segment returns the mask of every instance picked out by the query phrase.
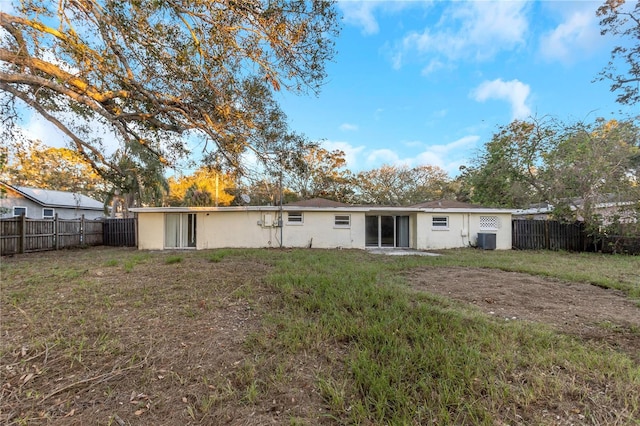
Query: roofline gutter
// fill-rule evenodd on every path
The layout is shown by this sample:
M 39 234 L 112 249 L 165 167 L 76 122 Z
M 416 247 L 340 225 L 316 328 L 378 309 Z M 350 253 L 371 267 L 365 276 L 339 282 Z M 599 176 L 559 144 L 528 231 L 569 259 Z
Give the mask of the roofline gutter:
M 210 212 L 248 212 L 252 211 L 259 212 L 263 211 L 274 212 L 282 211 L 309 212 L 342 212 L 387 213 L 435 213 L 439 214 L 454 213 L 482 213 L 505 214 L 513 214 L 515 210 L 507 209 L 483 208 L 472 208 L 468 209 L 460 208 L 431 208 L 397 207 L 361 206 L 320 207 L 290 206 L 237 206 L 215 207 L 146 207 L 130 208 L 129 211 L 136 213 L 187 213 Z

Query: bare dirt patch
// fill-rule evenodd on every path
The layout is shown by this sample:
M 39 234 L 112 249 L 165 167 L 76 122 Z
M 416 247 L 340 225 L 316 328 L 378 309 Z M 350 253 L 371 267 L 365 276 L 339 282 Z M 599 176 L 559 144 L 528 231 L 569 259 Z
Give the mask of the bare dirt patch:
M 605 344 L 626 353 L 640 364 L 640 308 L 620 291 L 602 288 L 584 283 L 575 283 L 519 273 L 486 269 L 457 267 L 449 268 L 440 268 L 426 267 L 409 270 L 405 275 L 412 288 L 471 304 L 487 314 L 502 318 L 506 321 L 529 321 L 547 324 L 564 333 L 597 343 Z
M 0 310 L 0 424 L 119 425 L 172 425 L 205 424 L 246 425 L 287 424 L 297 419 L 306 424 L 323 424 L 323 401 L 313 387 L 319 362 L 311 356 L 297 355 L 284 364 L 274 350 L 262 350 L 260 340 L 269 329 L 264 320 L 272 306 L 274 294 L 264 280 L 271 267 L 267 264 L 230 257 L 213 261 L 202 256 L 184 256 L 179 253 L 140 253 L 123 249 L 93 248 L 85 251 L 37 253 L 2 259 L 3 273 Z

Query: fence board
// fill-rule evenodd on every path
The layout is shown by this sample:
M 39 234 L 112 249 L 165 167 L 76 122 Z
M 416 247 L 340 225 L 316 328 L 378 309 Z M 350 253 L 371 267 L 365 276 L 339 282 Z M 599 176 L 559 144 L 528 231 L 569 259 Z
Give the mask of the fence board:
M 529 250 L 546 250 L 586 251 L 588 239 L 585 233 L 583 224 L 579 223 L 571 224 L 562 223 L 557 221 L 533 220 L 512 220 L 512 244 L 514 249 Z
M 21 218 L 12 218 L 10 219 L 6 219 L 0 220 L 0 254 L 11 254 L 20 252 L 21 242 Z
M 83 218 L 69 220 L 56 218 L 39 220 L 22 217 L 0 220 L 0 255 L 5 255 L 29 252 L 52 250 L 88 245 L 102 245 L 102 221 L 87 221 Z
M 133 247 L 137 246 L 136 237 L 137 218 L 128 218 L 126 219 L 107 219 L 103 220 L 103 244 L 110 246 L 122 246 Z
M 84 244 L 92 246 L 95 245 L 103 245 L 103 222 L 100 220 L 95 220 L 89 221 L 85 220 L 84 225 Z

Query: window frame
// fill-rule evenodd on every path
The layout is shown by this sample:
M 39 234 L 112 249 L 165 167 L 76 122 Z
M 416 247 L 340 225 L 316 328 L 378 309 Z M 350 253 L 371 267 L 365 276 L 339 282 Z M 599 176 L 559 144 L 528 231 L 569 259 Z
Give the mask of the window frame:
M 303 225 L 304 221 L 304 217 L 303 212 L 287 212 L 287 225 Z
M 28 211 L 26 206 L 14 206 L 13 205 L 12 210 L 13 217 L 19 217 L 23 215 L 24 214 L 25 217 L 27 217 L 27 213 Z M 22 214 L 16 214 L 16 209 L 23 209 L 24 211 L 24 213 Z
M 54 219 L 55 217 L 55 209 L 53 208 L 49 208 L 43 207 L 42 210 L 42 218 L 45 219 Z M 51 215 L 45 215 L 46 210 L 47 211 L 51 211 Z
M 351 215 L 349 214 L 335 214 L 334 217 L 334 228 L 351 228 Z
M 449 230 L 450 228 L 450 223 L 449 216 L 432 216 L 431 219 L 431 229 L 434 230 Z

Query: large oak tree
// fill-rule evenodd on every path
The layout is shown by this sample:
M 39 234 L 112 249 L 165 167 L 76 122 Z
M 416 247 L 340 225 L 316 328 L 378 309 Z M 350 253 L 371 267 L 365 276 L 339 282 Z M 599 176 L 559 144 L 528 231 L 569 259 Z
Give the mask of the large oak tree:
M 65 134 L 72 147 L 104 175 L 117 174 L 121 180 L 128 178 L 123 166 L 132 162 L 143 168 L 149 162 L 168 164 L 189 155 L 189 141 L 217 165 L 241 170 L 243 153 L 253 151 L 258 160 L 267 160 L 278 135 L 287 134 L 286 118 L 273 98 L 273 91 L 285 89 L 300 93 L 317 92 L 325 77 L 325 62 L 332 59 L 338 27 L 334 3 L 329 1 L 279 0 L 262 1 L 254 0 L 22 0 L 14 3 L 11 12 L 0 12 L 0 106 L 5 138 L 15 138 L 22 112 L 26 110 L 40 115 Z M 105 156 L 102 138 L 115 134 L 120 148 L 114 157 Z
M 425 165 L 411 168 L 404 166 L 383 165 L 379 168 L 358 173 L 354 182 L 356 189 L 356 199 L 362 204 L 376 204 L 392 206 L 405 206 L 428 201 L 452 198 L 454 194 L 450 189 L 450 180 L 446 172 L 437 166 Z

